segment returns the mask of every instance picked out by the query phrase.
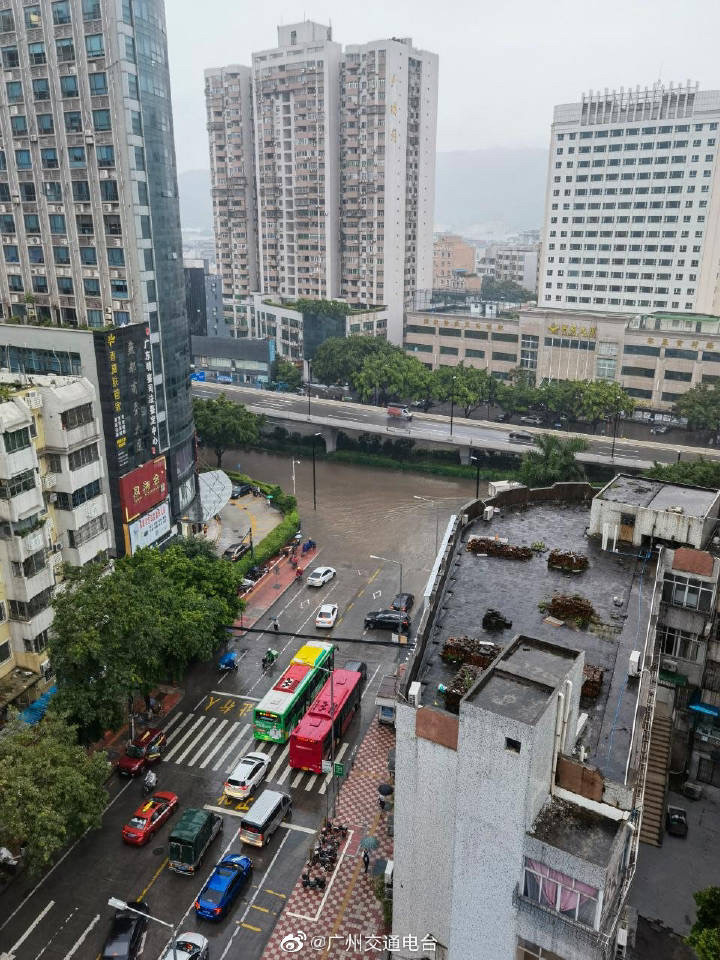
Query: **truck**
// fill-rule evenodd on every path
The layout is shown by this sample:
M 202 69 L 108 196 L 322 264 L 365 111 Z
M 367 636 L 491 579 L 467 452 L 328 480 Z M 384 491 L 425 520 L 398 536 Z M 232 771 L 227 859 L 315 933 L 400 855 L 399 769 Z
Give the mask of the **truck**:
M 217 814 L 204 809 L 187 808 L 170 835 L 168 849 L 169 866 L 173 871 L 185 875 L 192 875 L 199 868 L 210 845 L 223 829 L 223 819 Z
M 394 405 L 387 406 L 387 416 L 394 419 L 399 419 L 407 421 L 411 421 L 413 417 L 412 413 L 406 406 Z

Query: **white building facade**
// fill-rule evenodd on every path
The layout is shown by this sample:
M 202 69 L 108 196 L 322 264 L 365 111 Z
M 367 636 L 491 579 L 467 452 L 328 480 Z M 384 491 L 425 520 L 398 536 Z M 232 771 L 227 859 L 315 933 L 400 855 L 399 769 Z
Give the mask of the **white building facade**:
M 677 86 L 658 83 L 651 87 L 588 93 L 580 102 L 556 106 L 552 125 L 544 226 L 539 269 L 538 305 L 615 311 L 656 310 L 720 314 L 720 292 L 717 279 L 720 262 L 720 193 L 717 158 L 720 117 L 720 91 L 703 91 L 695 84 Z

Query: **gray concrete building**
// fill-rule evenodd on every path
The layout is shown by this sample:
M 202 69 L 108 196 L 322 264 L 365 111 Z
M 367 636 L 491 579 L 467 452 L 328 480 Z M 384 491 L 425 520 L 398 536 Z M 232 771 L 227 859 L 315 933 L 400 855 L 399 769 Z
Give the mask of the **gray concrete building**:
M 591 515 L 630 498 L 629 482 L 642 486 L 644 478 L 616 478 L 617 503 L 607 494 L 596 508 L 593 489 L 584 484 L 559 484 L 547 490 L 503 489 L 484 501 L 472 501 L 450 522 L 424 594 L 415 647 L 401 680 L 397 709 L 393 931 L 436 942 L 424 955 L 456 960 L 479 956 L 500 960 L 608 960 L 633 937 L 627 905 L 640 840 L 657 845 L 663 833 L 667 774 L 683 736 L 687 747 L 679 763 L 710 777 L 707 755 L 687 748 L 694 702 L 707 703 L 704 681 L 708 671 L 717 602 L 718 549 L 715 540 L 718 492 L 648 485 L 646 509 L 654 511 L 655 532 L 636 546 L 629 524 L 621 524 L 615 542 L 605 529 L 590 527 Z M 698 515 L 702 537 L 696 550 L 692 526 L 678 522 L 672 507 L 679 496 L 686 502 L 688 515 Z M 591 603 L 583 612 L 561 604 L 577 594 Z M 512 624 L 503 628 L 485 617 L 494 607 Z M 568 563 L 578 570 L 569 584 Z
M 165 21 L 163 0 L 130 3 L 119 0 L 40 0 L 33 4 L 4 0 L 0 21 L 4 82 L 0 91 L 0 242 L 4 264 L 0 276 L 0 317 L 22 328 L 24 346 L 37 346 L 36 363 L 56 333 L 119 330 L 133 326 L 142 340 L 140 358 L 151 394 L 152 440 L 145 461 L 160 453 L 166 456 L 171 513 L 176 519 L 189 508 L 195 497 L 194 431 L 189 389 L 190 352 L 186 310 Z M 103 419 L 109 442 L 122 454 L 133 431 L 131 397 L 127 408 L 114 410 L 116 421 Z M 53 372 L 50 352 L 47 367 L 36 372 Z

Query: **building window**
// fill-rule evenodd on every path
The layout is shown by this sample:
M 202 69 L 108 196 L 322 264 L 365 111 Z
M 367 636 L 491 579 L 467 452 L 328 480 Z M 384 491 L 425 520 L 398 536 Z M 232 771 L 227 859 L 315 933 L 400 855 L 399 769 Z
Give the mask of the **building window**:
M 27 121 L 26 116 L 23 115 L 11 116 L 11 128 L 13 136 L 23 136 L 27 135 Z
M 93 123 L 95 131 L 102 132 L 111 130 L 111 120 L 110 111 L 107 109 L 100 109 L 98 110 L 93 110 Z
M 128 299 L 128 288 L 126 280 L 111 280 L 111 295 L 113 299 Z
M 55 40 L 57 58 L 59 62 L 71 62 L 76 59 L 75 54 L 73 38 L 63 38 Z
M 102 146 L 98 145 L 96 149 L 96 154 L 97 164 L 99 168 L 115 168 L 115 162 L 114 147 L 110 145 L 106 146 Z
M 87 313 L 88 327 L 99 328 L 104 325 L 104 320 L 103 311 L 98 309 L 88 309 Z
M 657 636 L 662 653 L 669 657 L 696 662 L 700 659 L 701 645 L 696 634 L 685 631 L 662 624 L 657 627 Z
M 8 102 L 12 104 L 18 103 L 23 101 L 23 90 L 21 81 L 11 81 L 6 83 L 6 90 Z
M 440 326 L 439 331 L 440 336 L 449 337 L 462 337 L 462 330 L 453 328 L 441 327 Z
M 104 56 L 104 47 L 102 34 L 85 35 L 85 45 L 88 58 L 96 58 Z
M 46 199 L 49 203 L 62 203 L 62 188 L 60 183 L 51 181 L 44 182 L 44 192 Z
M 47 78 L 37 78 L 32 81 L 33 95 L 33 99 L 36 101 L 44 101 L 50 99 L 50 93 L 49 82 Z
M 89 182 L 81 180 L 72 180 L 72 186 L 73 200 L 77 202 L 90 202 L 90 197 Z
M 72 296 L 74 293 L 73 277 L 57 277 L 58 290 L 61 295 Z
M 86 168 L 86 153 L 84 147 L 68 147 L 68 156 L 69 166 L 72 168 Z
M 0 499 L 9 500 L 23 493 L 36 488 L 35 470 L 31 469 L 22 472 L 11 478 L 0 480 Z
M 0 11 L 0 33 L 5 33 L 14 32 L 15 26 L 12 11 L 8 10 Z
M 70 471 L 74 471 L 94 462 L 98 461 L 99 457 L 97 443 L 93 443 L 69 454 L 68 461 Z
M 95 247 L 80 247 L 80 255 L 81 263 L 86 266 L 97 266 L 97 253 Z
M 63 25 L 71 23 L 70 4 L 69 0 L 58 0 L 52 4 L 53 22 L 56 25 Z
M 40 222 L 38 214 L 25 214 L 24 219 L 25 231 L 30 234 L 39 235 L 40 233 Z
M 71 495 L 64 492 L 58 492 L 56 504 L 56 508 L 62 510 L 72 510 L 93 499 L 101 495 L 101 489 L 100 480 L 97 479 L 74 491 Z
M 568 918 L 594 928 L 596 924 L 598 901 L 598 889 L 575 879 L 538 861 L 526 857 L 525 862 L 523 895 L 529 899 Z
M 8 640 L 0 645 L 0 664 L 4 663 L 11 658 L 11 653 L 10 644 Z
M 76 215 L 76 224 L 78 232 L 81 236 L 92 236 L 94 233 L 94 224 L 92 216 L 93 215 L 87 214 Z
M 69 544 L 71 548 L 78 548 L 87 542 L 98 536 L 107 529 L 107 518 L 104 514 L 89 521 L 81 526 L 76 530 L 68 530 Z
M 692 373 L 688 372 L 671 370 L 666 370 L 663 377 L 667 380 L 686 382 L 690 382 L 692 378 Z
M 44 550 L 40 550 L 28 557 L 22 562 L 12 561 L 12 574 L 17 578 L 29 578 L 34 576 L 47 567 L 46 558 Z
M 517 363 L 517 357 L 515 354 L 511 354 L 500 352 L 492 351 L 492 359 L 497 361 L 506 362 Z
M 105 72 L 101 72 L 89 74 L 89 82 L 90 92 L 92 96 L 106 96 L 108 93 L 107 77 Z
M 0 233 L 5 234 L 15 234 L 16 231 L 14 217 L 10 214 L 0 214 Z M 5 248 L 5 258 L 7 262 L 7 254 L 8 248 Z M 17 260 L 9 261 L 10 262 L 19 262 L 19 257 Z M 15 251 L 17 251 L 17 247 L 14 247 Z
M 43 169 L 58 169 L 59 165 L 56 148 L 45 148 L 41 150 L 41 161 Z
M 74 98 L 78 96 L 78 83 L 77 76 L 73 75 L 69 75 L 65 76 L 61 76 L 60 79 L 61 93 L 63 98 Z
M 4 447 L 6 453 L 10 454 L 20 450 L 26 449 L 31 446 L 30 432 L 28 427 L 24 427 L 16 430 L 7 432 L 3 434 Z
M 35 202 L 36 198 L 35 184 L 31 182 L 22 182 L 19 184 L 20 190 L 20 197 L 23 202 Z
M 12 45 L 1 48 L 0 52 L 2 56 L 2 61 L 4 69 L 13 69 L 19 67 L 19 59 L 17 45 Z
M 32 278 L 32 288 L 34 293 L 43 294 L 48 294 L 48 284 L 46 276 L 34 275 Z
M 9 601 L 9 614 L 11 620 L 27 621 L 47 608 L 51 603 L 53 591 L 53 587 L 48 587 L 35 596 L 28 602 L 12 600 Z
M 25 149 L 19 149 L 15 151 L 16 165 L 19 170 L 28 170 L 32 169 L 32 163 L 30 150 Z
M 68 430 L 72 430 L 76 428 L 92 422 L 94 419 L 92 408 L 92 404 L 88 403 L 70 409 L 61 413 L 61 424 L 63 429 Z
M 101 4 L 100 0 L 83 0 L 82 4 L 83 18 L 86 21 L 100 19 L 101 17 Z
M 54 246 L 53 251 L 54 261 L 57 266 L 66 266 L 70 265 L 70 259 L 69 248 L 66 246 Z M 46 371 L 37 371 L 41 373 Z
M 40 654 L 47 648 L 49 640 L 49 630 L 43 630 L 33 638 L 24 638 L 24 643 L 25 651 L 28 653 Z
M 565 960 L 559 955 L 520 937 L 518 938 L 515 960 Z
M 664 602 L 674 605 L 705 612 L 709 611 L 712 606 L 713 593 L 712 584 L 672 573 L 664 573 L 662 598 Z
M 117 185 L 117 181 L 113 180 L 100 180 L 100 190 L 101 200 L 105 202 L 119 202 L 119 197 Z
M 125 262 L 124 249 L 120 247 L 107 247 L 107 255 L 108 265 L 112 267 L 125 267 Z
M 465 353 L 465 358 L 476 358 L 480 359 L 485 357 L 485 351 L 478 349 L 466 348 Z
M 614 380 L 616 371 L 616 359 L 613 357 L 606 357 L 596 356 L 596 378 L 602 380 Z
M 51 234 L 63 236 L 67 233 L 65 216 L 62 214 L 49 214 L 49 221 Z
M 54 132 L 54 123 L 52 114 L 38 114 L 36 118 L 37 122 L 38 132 L 41 135 L 52 135 Z

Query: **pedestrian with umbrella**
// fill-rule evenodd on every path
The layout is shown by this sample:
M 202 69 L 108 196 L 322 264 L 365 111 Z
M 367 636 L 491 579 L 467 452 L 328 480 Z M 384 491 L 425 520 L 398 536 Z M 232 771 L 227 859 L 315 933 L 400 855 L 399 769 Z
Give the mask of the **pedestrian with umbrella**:
M 367 875 L 370 861 L 370 857 L 367 849 L 363 850 L 362 858 L 364 866 L 364 873 Z

